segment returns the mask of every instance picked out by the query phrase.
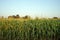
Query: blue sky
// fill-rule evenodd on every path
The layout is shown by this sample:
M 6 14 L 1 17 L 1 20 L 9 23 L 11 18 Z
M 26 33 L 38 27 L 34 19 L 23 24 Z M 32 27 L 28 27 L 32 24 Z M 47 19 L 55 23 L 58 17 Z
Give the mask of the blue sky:
M 57 16 L 55 17 L 60 17 L 60 0 L 0 0 L 0 16 L 2 16 L 6 17 L 10 15 L 14 15 L 19 14 L 21 16 L 23 16 L 28 15 L 32 17 L 37 17 L 35 16 L 40 17 L 52 17 Z

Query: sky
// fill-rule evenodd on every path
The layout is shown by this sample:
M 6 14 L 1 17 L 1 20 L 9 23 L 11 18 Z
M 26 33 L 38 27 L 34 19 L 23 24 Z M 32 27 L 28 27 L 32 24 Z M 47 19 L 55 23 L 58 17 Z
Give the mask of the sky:
M 0 0 L 0 16 L 8 17 L 10 15 L 15 15 L 19 14 L 21 16 L 30 15 L 28 16 L 35 17 L 60 17 L 60 0 Z

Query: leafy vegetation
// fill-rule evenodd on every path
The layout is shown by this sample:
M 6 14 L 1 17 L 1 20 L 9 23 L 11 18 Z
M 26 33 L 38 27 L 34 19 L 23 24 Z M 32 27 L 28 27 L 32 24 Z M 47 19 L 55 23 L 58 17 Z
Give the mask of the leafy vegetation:
M 13 20 L 0 20 L 0 40 L 59 40 L 60 38 L 59 39 L 60 35 L 60 20 L 58 19 L 37 19 L 33 20 L 29 20 L 25 21 Z

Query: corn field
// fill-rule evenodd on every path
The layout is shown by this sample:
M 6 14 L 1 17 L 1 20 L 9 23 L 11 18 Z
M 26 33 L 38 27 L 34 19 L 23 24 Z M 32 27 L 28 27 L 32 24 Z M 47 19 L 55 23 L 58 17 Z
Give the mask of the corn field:
M 0 20 L 0 40 L 60 40 L 60 20 L 56 19 L 58 20 L 52 19 L 36 19 L 38 20 L 33 20 L 21 21 L 23 22 L 16 20 L 10 20 L 12 21 L 6 20 Z

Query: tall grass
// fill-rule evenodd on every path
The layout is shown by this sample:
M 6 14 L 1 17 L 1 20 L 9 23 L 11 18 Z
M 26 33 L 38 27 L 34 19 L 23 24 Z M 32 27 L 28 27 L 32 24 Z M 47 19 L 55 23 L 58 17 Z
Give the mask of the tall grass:
M 60 34 L 60 20 L 56 19 L 58 20 L 50 19 L 39 19 L 41 20 L 38 19 L 36 20 L 29 20 L 21 22 L 21 21 L 14 20 L 8 21 L 10 20 L 0 20 L 0 40 L 59 40 Z

